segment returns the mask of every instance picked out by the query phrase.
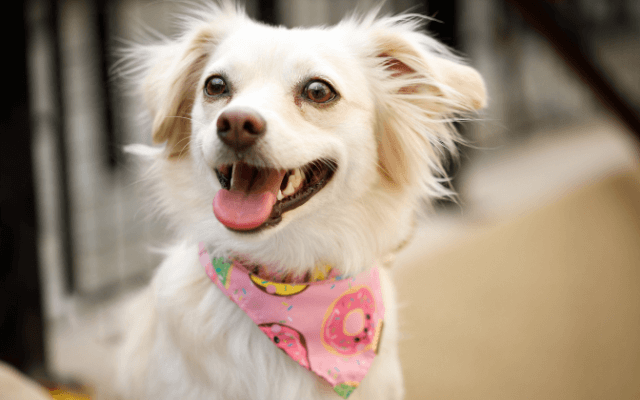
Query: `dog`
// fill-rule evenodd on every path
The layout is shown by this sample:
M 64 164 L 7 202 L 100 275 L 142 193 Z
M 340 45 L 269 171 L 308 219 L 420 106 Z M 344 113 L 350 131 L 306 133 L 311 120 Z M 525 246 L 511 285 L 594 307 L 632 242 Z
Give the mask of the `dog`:
M 176 243 L 164 249 L 166 256 L 136 304 L 120 358 L 118 385 L 125 399 L 395 399 L 403 398 L 395 295 L 387 258 L 410 238 L 416 216 L 429 199 L 451 195 L 445 184 L 444 159 L 454 153 L 458 138 L 452 122 L 471 116 L 486 105 L 486 91 L 481 75 L 421 29 L 426 18 L 416 15 L 380 16 L 379 10 L 348 17 L 335 26 L 298 29 L 270 26 L 251 20 L 237 4 L 227 1 L 199 8 L 181 19 L 183 30 L 179 37 L 131 47 L 128 58 L 131 81 L 139 88 L 150 119 L 153 141 L 161 147 L 135 145 L 128 148 L 148 162 L 149 206 L 167 218 L 176 232 Z M 350 285 L 362 276 L 370 281 L 359 290 L 344 288 L 356 301 L 355 325 L 332 323 L 339 299 L 333 300 L 333 309 L 310 335 L 289 327 L 288 312 L 298 312 L 299 319 L 311 323 L 314 301 L 294 303 L 296 296 L 310 295 L 320 282 L 327 293 L 337 284 Z M 232 292 L 224 275 L 229 268 L 259 295 L 282 308 L 282 320 L 264 325 L 251 309 L 263 307 L 258 314 L 270 312 L 262 301 L 243 303 L 244 286 Z M 354 371 L 322 370 L 313 350 L 325 351 L 338 363 L 350 363 Z M 269 282 L 283 290 L 305 290 L 298 294 L 277 298 L 259 283 Z M 327 343 L 336 328 L 347 345 Z M 321 265 L 325 274 L 314 278 Z

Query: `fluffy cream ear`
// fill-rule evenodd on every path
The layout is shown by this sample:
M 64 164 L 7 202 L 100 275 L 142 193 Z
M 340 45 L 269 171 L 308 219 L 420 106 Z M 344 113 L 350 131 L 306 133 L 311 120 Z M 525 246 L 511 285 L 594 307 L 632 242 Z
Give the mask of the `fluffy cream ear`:
M 443 177 L 442 158 L 445 153 L 454 153 L 457 135 L 451 123 L 462 115 L 473 113 L 486 105 L 487 100 L 484 82 L 479 73 L 472 68 L 464 65 L 455 58 L 446 47 L 419 31 L 419 27 L 414 18 L 407 16 L 378 20 L 370 28 L 374 47 L 370 56 L 375 59 L 379 110 L 378 149 L 381 174 L 392 189 L 419 188 L 429 196 L 446 196 L 450 193 L 438 182 L 438 177 Z
M 446 100 L 449 110 L 442 110 L 446 113 L 476 111 L 486 106 L 487 96 L 484 81 L 478 72 L 471 67 L 464 65 L 454 57 L 446 47 L 425 34 L 415 31 L 415 26 L 410 23 L 391 25 L 385 29 L 376 31 L 374 35 L 374 41 L 378 51 L 378 56 L 392 73 L 392 78 L 410 78 L 414 80 L 404 90 L 414 91 L 427 88 L 437 95 Z
M 470 66 L 463 65 L 445 58 L 435 56 L 427 61 L 433 75 L 436 80 L 443 83 L 447 87 L 451 89 L 446 94 L 451 97 L 454 101 L 458 101 L 462 111 L 483 109 L 487 104 L 487 95 L 484 81 L 478 72 Z
M 123 57 L 118 68 L 121 77 L 135 89 L 135 94 L 144 98 L 144 103 L 151 117 L 153 142 L 157 144 L 166 143 L 165 153 L 166 157 L 179 157 L 188 153 L 191 130 L 191 109 L 198 91 L 197 86 L 208 57 L 225 35 L 242 25 L 249 22 L 243 7 L 234 0 L 219 0 L 199 5 L 181 15 L 179 19 L 184 30 L 181 36 L 175 39 L 164 38 L 160 43 L 152 44 L 146 43 L 136 44 L 122 50 Z M 146 42 L 152 41 L 147 38 Z
M 191 34 L 181 40 L 158 48 L 157 60 L 151 68 L 145 78 L 143 87 L 145 102 L 152 116 L 152 134 L 153 142 L 157 144 L 167 142 L 166 149 L 168 157 L 177 157 L 187 153 L 191 128 L 190 118 L 191 108 L 197 91 L 196 87 L 209 54 L 213 49 L 217 33 L 212 25 L 203 25 Z

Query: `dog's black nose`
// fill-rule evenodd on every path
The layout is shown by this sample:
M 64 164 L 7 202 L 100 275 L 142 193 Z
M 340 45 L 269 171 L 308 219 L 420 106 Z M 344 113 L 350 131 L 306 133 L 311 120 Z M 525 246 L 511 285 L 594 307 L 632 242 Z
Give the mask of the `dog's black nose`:
M 221 141 L 233 149 L 238 152 L 244 151 L 253 145 L 266 131 L 266 122 L 258 113 L 252 110 L 243 108 L 236 108 L 227 110 L 221 113 L 217 121 L 217 134 Z

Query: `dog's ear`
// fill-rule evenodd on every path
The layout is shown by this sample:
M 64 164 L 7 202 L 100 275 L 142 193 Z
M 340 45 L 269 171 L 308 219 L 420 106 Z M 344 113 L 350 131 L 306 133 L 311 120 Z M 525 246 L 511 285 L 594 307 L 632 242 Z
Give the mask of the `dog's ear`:
M 411 78 L 414 82 L 408 82 L 407 87 L 403 88 L 403 92 L 418 91 L 425 88 L 442 99 L 444 113 L 475 111 L 485 107 L 487 102 L 487 96 L 484 81 L 478 72 L 471 67 L 464 65 L 453 57 L 446 47 L 422 33 L 414 31 L 403 31 L 400 26 L 395 29 L 384 29 L 374 32 L 374 42 L 378 51 L 377 55 L 392 73 L 391 78 Z
M 484 81 L 481 76 L 474 68 L 464 65 L 458 63 L 445 58 L 435 56 L 428 61 L 432 74 L 437 81 L 442 82 L 447 89 L 441 90 L 440 95 L 448 97 L 453 101 L 453 105 L 459 106 L 461 111 L 479 110 L 487 106 L 487 95 Z
M 120 50 L 122 57 L 115 70 L 126 85 L 122 89 L 144 99 L 144 105 L 151 118 L 153 142 L 157 144 L 166 143 L 165 152 L 166 157 L 178 157 L 188 153 L 191 130 L 191 110 L 198 91 L 197 86 L 209 56 L 224 37 L 233 30 L 249 22 L 243 7 L 234 0 L 220 0 L 197 6 L 181 15 L 178 22 L 184 29 L 178 37 L 171 39 L 164 37 L 158 39 L 157 34 L 143 34 L 139 44 L 132 44 Z
M 419 31 L 412 20 L 395 19 L 383 20 L 373 24 L 371 32 L 373 47 L 371 55 L 377 71 L 378 115 L 379 162 L 381 173 L 390 187 L 398 189 L 419 186 L 430 195 L 445 196 L 449 194 L 445 188 L 438 183 L 438 177 L 443 177 L 442 159 L 445 153 L 455 153 L 456 134 L 451 123 L 463 116 L 473 113 L 486 106 L 487 98 L 484 81 L 476 70 L 461 63 L 441 44 Z
M 208 57 L 213 48 L 218 33 L 211 23 L 200 27 L 180 40 L 156 47 L 154 55 L 155 59 L 143 82 L 143 92 L 145 103 L 152 116 L 152 141 L 157 144 L 166 143 L 166 150 L 168 157 L 178 157 L 187 152 L 189 144 L 191 128 L 190 118 L 191 110 L 197 90 L 196 86 Z

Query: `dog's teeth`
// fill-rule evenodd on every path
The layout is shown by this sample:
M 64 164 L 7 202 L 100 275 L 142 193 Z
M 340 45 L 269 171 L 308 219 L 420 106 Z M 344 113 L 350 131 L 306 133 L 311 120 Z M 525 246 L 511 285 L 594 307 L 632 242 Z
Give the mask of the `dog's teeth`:
M 304 174 L 298 167 L 290 172 L 288 179 L 286 189 L 278 191 L 277 199 L 280 200 L 285 197 L 294 194 L 296 190 L 300 187 L 304 179 Z
M 300 186 L 303 180 L 303 173 L 299 168 L 295 168 L 293 176 L 292 174 L 292 181 L 294 189 L 298 189 Z
M 297 168 L 294 172 L 294 174 L 290 176 L 289 181 L 289 183 L 295 191 L 297 188 L 299 184 L 299 179 L 297 173 Z
M 284 196 L 288 196 L 294 193 L 295 189 L 293 185 L 293 183 L 291 177 L 290 177 L 286 188 L 285 189 L 282 193 Z

